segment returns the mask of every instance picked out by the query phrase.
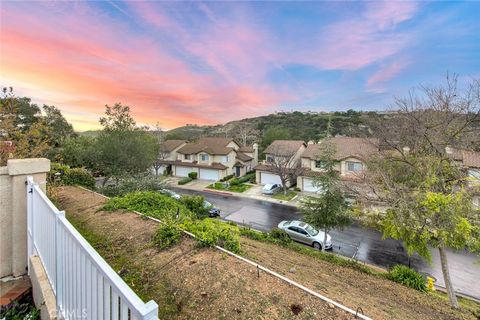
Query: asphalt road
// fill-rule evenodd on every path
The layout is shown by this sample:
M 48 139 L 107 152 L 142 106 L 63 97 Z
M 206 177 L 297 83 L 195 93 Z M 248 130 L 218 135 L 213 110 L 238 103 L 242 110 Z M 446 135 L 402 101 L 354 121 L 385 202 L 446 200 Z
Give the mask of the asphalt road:
M 443 278 L 439 259 L 438 250 L 432 250 L 432 261 L 431 265 L 418 255 L 408 256 L 401 242 L 393 239 L 382 239 L 381 233 L 375 230 L 363 227 L 355 223 L 342 230 L 332 230 L 330 234 L 332 238 L 334 252 L 360 261 L 386 268 L 399 264 L 409 265 L 418 271 L 429 275 L 435 278 L 439 286 L 444 286 Z M 295 207 L 278 204 L 270 202 L 240 197 L 221 195 L 208 192 L 203 192 L 181 189 L 176 189 L 177 192 L 184 194 L 200 194 L 221 210 L 221 217 L 226 220 L 235 222 L 239 224 L 249 225 L 256 230 L 267 231 L 277 226 L 279 221 L 301 219 L 301 215 Z M 448 259 L 451 275 L 455 290 L 460 293 L 480 299 L 480 259 L 475 255 L 467 252 L 448 250 Z

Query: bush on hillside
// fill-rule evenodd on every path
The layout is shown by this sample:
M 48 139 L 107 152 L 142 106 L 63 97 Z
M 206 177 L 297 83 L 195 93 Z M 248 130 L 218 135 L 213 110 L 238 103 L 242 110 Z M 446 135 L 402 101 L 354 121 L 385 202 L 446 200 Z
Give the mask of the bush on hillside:
M 62 181 L 67 185 L 78 185 L 83 186 L 90 189 L 95 189 L 95 180 L 91 173 L 86 170 L 87 169 L 81 168 L 72 168 L 68 170 L 67 170 L 64 175 L 63 174 Z
M 189 174 L 188 172 L 188 177 L 192 179 L 193 180 L 197 179 L 198 173 L 196 172 L 190 172 Z
M 95 180 L 90 172 L 83 168 L 71 168 L 67 165 L 62 164 L 53 162 L 50 171 L 47 176 L 47 181 L 52 185 L 78 185 L 83 186 L 90 189 L 95 189 Z
M 125 195 L 129 193 L 140 191 L 154 191 L 159 190 L 165 188 L 165 184 L 163 178 L 161 177 L 149 174 L 140 174 L 134 176 L 122 178 L 116 184 L 112 185 L 108 185 L 104 187 L 100 187 L 99 191 L 103 194 L 110 197 L 121 196 Z
M 108 200 L 102 209 L 109 211 L 114 211 L 120 209 L 124 209 L 133 211 L 137 211 L 143 214 L 166 221 L 175 221 L 178 213 L 178 221 L 180 222 L 187 218 L 195 218 L 194 214 L 189 210 L 180 202 L 166 195 L 164 195 L 158 192 L 150 191 L 143 191 L 141 192 L 134 192 L 121 197 L 115 197 Z
M 209 208 L 206 208 L 204 204 L 205 200 L 203 196 L 189 196 L 183 195 L 180 199 L 180 201 L 184 204 L 186 208 L 195 214 L 196 218 L 204 218 L 208 216 L 209 214 Z
M 213 219 L 207 218 L 206 219 L 193 221 L 187 219 L 181 227 L 195 235 L 198 241 L 201 246 L 212 247 L 217 245 L 235 253 L 240 253 L 240 243 L 239 239 L 240 231 L 238 226 Z
M 292 242 L 292 241 L 288 233 L 281 229 L 277 228 L 273 228 L 269 233 L 268 235 L 277 242 L 284 244 L 286 244 Z
M 157 248 L 161 250 L 169 248 L 173 246 L 179 242 L 181 237 L 181 231 L 174 225 L 170 223 L 166 224 L 161 224 L 154 235 L 153 242 Z
M 391 280 L 400 283 L 404 285 L 422 292 L 426 292 L 427 290 L 426 281 L 424 277 L 420 274 L 414 270 L 406 266 L 402 265 L 395 265 L 389 272 L 387 277 Z

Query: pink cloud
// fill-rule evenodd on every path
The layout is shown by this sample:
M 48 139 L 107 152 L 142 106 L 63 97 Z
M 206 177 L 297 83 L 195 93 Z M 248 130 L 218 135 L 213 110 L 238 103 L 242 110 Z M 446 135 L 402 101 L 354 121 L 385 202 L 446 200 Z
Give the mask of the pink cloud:
M 134 116 L 142 123 L 161 121 L 162 125 L 172 127 L 190 123 L 212 124 L 231 119 L 263 113 L 281 101 L 287 95 L 276 93 L 270 86 L 231 81 L 224 83 L 217 77 L 195 72 L 179 58 L 164 49 L 161 44 L 141 35 L 134 34 L 125 26 L 100 13 L 92 16 L 86 8 L 82 7 L 75 11 L 64 11 L 60 19 L 55 13 L 50 16 L 13 8 L 9 8 L 2 13 L 2 72 L 5 80 L 10 80 L 29 89 L 32 96 L 41 97 L 47 92 L 57 92 L 57 98 L 42 99 L 46 103 L 57 104 L 70 119 L 75 119 L 80 123 L 77 110 L 81 109 L 88 119 L 98 118 L 103 111 L 104 104 L 120 101 L 133 107 Z M 211 43 L 222 54 L 229 54 L 234 59 L 245 58 L 232 41 L 221 47 L 221 43 Z M 163 28 L 176 28 L 172 21 L 160 14 L 149 12 L 147 20 Z M 208 51 L 193 47 L 192 52 L 207 60 L 220 71 L 221 65 L 214 65 L 215 56 L 209 56 Z M 249 41 L 252 34 L 237 30 L 234 35 Z M 49 18 L 57 24 L 43 23 Z M 231 71 L 226 69 L 225 74 Z
M 402 71 L 410 64 L 404 60 L 402 61 L 395 61 L 392 63 L 382 67 L 376 72 L 368 78 L 367 83 L 367 90 L 371 92 L 380 93 L 385 91 L 385 83 L 393 78 L 397 75 Z
M 322 30 L 317 38 L 320 45 L 313 48 L 310 53 L 305 54 L 304 59 L 314 65 L 327 69 L 357 70 L 373 63 L 381 61 L 393 55 L 406 47 L 410 39 L 408 35 L 398 32 L 395 28 L 398 24 L 412 18 L 417 11 L 417 5 L 411 2 L 384 1 L 386 2 L 367 2 L 365 11 L 357 17 L 335 23 Z

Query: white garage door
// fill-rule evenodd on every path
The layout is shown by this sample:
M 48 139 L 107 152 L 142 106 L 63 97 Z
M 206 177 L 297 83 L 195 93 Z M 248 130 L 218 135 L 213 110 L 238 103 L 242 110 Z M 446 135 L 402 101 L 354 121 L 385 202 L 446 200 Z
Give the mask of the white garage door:
M 260 184 L 264 185 L 267 184 L 282 184 L 279 176 L 274 174 L 261 172 L 260 175 Z
M 196 171 L 192 168 L 186 167 L 182 167 L 176 166 L 176 168 L 175 175 L 179 177 L 187 177 L 190 172 L 193 172 Z
M 219 180 L 219 170 L 209 169 L 200 169 L 200 174 L 199 179 L 207 180 L 211 180 L 215 181 Z
M 314 185 L 314 183 L 313 179 L 303 178 L 303 191 L 312 192 L 318 192 L 322 189 L 319 187 Z

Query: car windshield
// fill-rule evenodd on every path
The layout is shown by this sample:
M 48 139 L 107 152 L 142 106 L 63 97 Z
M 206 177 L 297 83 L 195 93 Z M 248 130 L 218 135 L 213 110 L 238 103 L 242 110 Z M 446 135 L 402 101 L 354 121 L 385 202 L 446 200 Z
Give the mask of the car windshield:
M 273 185 L 271 184 L 266 184 L 264 188 L 264 189 L 269 190 L 273 188 Z
M 305 228 L 305 229 L 310 235 L 314 236 L 318 234 L 320 232 L 311 226 L 309 225 L 308 224 Z

